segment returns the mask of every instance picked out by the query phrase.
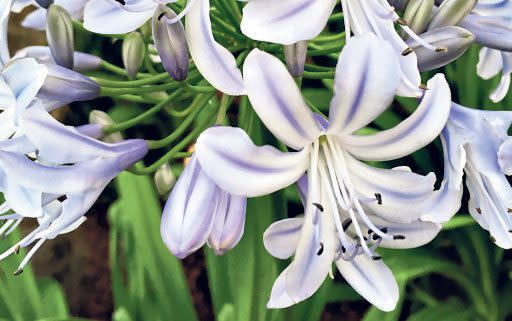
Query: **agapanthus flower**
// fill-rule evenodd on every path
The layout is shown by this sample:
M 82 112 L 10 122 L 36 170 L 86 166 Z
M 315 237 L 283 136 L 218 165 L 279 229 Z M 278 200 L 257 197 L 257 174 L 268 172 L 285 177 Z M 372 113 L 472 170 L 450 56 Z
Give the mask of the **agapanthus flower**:
M 36 0 L 15 0 L 12 5 L 11 11 L 16 12 L 20 12 L 26 7 L 33 5 L 37 6 L 37 9 L 31 12 L 26 16 L 22 22 L 22 26 L 26 28 L 30 28 L 40 30 L 46 29 L 46 9 L 38 5 Z M 76 20 L 82 20 L 83 16 L 84 8 L 88 0 L 57 0 L 53 1 L 56 5 L 61 6 L 68 11 L 72 18 Z
M 230 95 L 241 95 L 245 93 L 241 72 L 238 68 L 234 56 L 214 39 L 209 15 L 210 7 L 209 0 L 190 0 L 181 13 L 173 17 L 169 17 L 164 13 L 171 9 L 163 9 L 159 6 L 173 1 L 135 0 L 126 1 L 104 0 L 90 0 L 85 7 L 84 20 L 84 27 L 93 32 L 109 34 L 122 34 L 130 32 L 141 26 L 159 11 L 163 13 L 161 19 L 166 19 L 168 23 L 182 23 L 178 20 L 186 14 L 185 28 L 186 38 L 190 53 L 199 71 L 215 88 Z M 175 50 L 187 50 L 183 48 L 175 48 Z
M 460 200 L 463 188 L 463 174 L 466 173 L 466 182 L 470 195 L 468 207 L 471 216 L 479 223 L 481 227 L 489 231 L 492 240 L 499 246 L 505 248 L 512 248 L 512 189 L 505 175 L 512 175 L 512 141 L 507 131 L 512 122 L 512 112 L 502 111 L 487 111 L 468 108 L 453 103 L 449 118 L 441 136 L 445 153 L 445 174 L 444 183 Z M 449 220 L 454 213 L 446 212 L 433 212 L 424 219 L 442 223 Z
M 270 146 L 256 147 L 242 129 L 228 127 L 214 127 L 205 131 L 197 140 L 196 151 L 201 168 L 221 189 L 235 195 L 252 197 L 268 194 L 283 188 L 299 180 L 306 172 L 309 186 L 305 204 L 305 213 L 299 239 L 296 243 L 294 260 L 281 274 L 274 285 L 268 307 L 275 308 L 290 306 L 311 296 L 322 283 L 334 260 L 341 272 L 361 294 L 382 310 L 393 310 L 398 298 L 398 288 L 391 273 L 380 260 L 376 250 L 380 243 L 407 239 L 405 235 L 383 228 L 387 221 L 399 224 L 416 224 L 420 217 L 429 212 L 432 206 L 435 175 L 422 176 L 412 173 L 408 168 L 380 169 L 361 162 L 368 160 L 392 160 L 407 155 L 431 142 L 441 131 L 448 117 L 450 106 L 450 91 L 443 75 L 437 75 L 429 81 L 418 108 L 412 115 L 394 127 L 371 135 L 362 136 L 354 133 L 370 123 L 391 105 L 400 83 L 399 62 L 392 45 L 371 34 L 354 38 L 341 52 L 336 70 L 335 91 L 329 112 L 330 122 L 315 116 L 308 107 L 296 84 L 284 65 L 277 58 L 256 49 L 247 57 L 244 67 L 244 79 L 249 98 L 256 112 L 268 129 L 294 152 L 282 152 Z
M 24 111 L 14 137 L 0 142 L 0 190 L 5 198 L 5 203 L 1 205 L 2 215 L 0 219 L 7 220 L 1 230 L 2 235 L 9 234 L 24 218 L 37 218 L 39 226 L 0 256 L 0 260 L 17 251 L 21 248 L 35 244 L 21 263 L 15 274 L 19 274 L 30 258 L 45 241 L 76 228 L 85 220 L 84 216 L 110 181 L 119 173 L 143 157 L 147 151 L 147 143 L 143 140 L 129 140 L 114 144 L 103 143 L 80 133 L 77 129 L 63 125 L 51 117 L 39 102 L 35 102 Z
M 246 206 L 246 197 L 233 195 L 224 191 L 215 184 L 201 168 L 196 155 L 193 155 L 173 188 L 164 208 L 161 224 L 161 235 L 165 244 L 174 255 L 180 258 L 184 258 L 201 247 L 207 242 L 217 255 L 221 255 L 236 245 L 242 237 L 244 229 Z

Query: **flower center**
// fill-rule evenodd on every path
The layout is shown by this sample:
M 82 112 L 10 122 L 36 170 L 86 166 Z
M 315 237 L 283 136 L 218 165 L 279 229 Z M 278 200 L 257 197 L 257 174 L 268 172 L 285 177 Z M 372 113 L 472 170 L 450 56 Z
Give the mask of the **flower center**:
M 351 180 L 349 169 L 345 160 L 346 154 L 339 143 L 330 136 L 322 136 L 313 145 L 311 164 L 309 171 L 311 185 L 309 187 L 311 200 L 307 201 L 312 203 L 310 208 L 317 209 L 318 215 L 332 215 L 339 242 L 336 253 L 336 259 L 352 260 L 356 255 L 364 253 L 376 260 L 382 258 L 374 253 L 383 239 L 403 239 L 405 236 L 388 234 L 387 228 L 379 228 L 373 224 L 363 208 L 362 204 L 370 202 L 381 204 L 385 201 L 380 193 L 376 192 L 372 197 L 366 197 L 358 194 Z M 321 242 L 320 249 L 324 248 Z M 314 222 L 318 221 L 313 216 Z

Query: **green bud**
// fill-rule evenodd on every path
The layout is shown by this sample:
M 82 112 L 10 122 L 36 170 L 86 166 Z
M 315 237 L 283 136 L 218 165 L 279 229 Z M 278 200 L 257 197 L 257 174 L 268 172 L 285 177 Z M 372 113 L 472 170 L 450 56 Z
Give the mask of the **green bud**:
M 98 110 L 92 110 L 89 115 L 89 124 L 99 125 L 103 128 L 114 124 L 114 122 L 110 116 L 106 113 L 102 111 Z M 122 135 L 118 132 L 101 137 L 101 141 L 108 143 L 116 143 L 122 141 L 123 139 Z
M 47 22 L 46 35 L 48 44 L 56 64 L 69 69 L 73 69 L 74 65 L 74 39 L 72 19 L 70 15 L 63 7 L 53 4 L 48 7 L 46 21 Z
M 142 37 L 139 32 L 133 32 L 128 34 L 124 40 L 122 50 L 122 55 L 123 63 L 128 75 L 128 79 L 134 79 L 142 65 L 144 59 L 145 53 L 145 45 Z
M 162 196 L 166 196 L 170 191 L 176 182 L 176 177 L 172 171 L 170 166 L 166 163 L 159 168 L 156 172 L 154 176 L 154 180 L 158 193 Z
M 408 24 L 411 29 L 417 34 L 423 33 L 425 30 L 431 17 L 432 12 L 434 5 L 434 0 L 411 0 L 408 4 L 404 14 L 404 19 Z
M 429 24 L 428 29 L 432 29 L 447 26 L 454 26 L 459 24 L 473 9 L 478 1 L 479 0 L 445 0 L 439 7 L 438 11 L 434 14 Z

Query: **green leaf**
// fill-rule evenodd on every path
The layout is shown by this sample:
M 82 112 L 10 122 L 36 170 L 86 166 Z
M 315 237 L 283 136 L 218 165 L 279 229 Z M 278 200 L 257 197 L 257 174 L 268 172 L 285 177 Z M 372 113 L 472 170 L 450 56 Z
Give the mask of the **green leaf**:
M 451 300 L 432 307 L 428 307 L 421 310 L 411 315 L 406 321 L 450 321 L 455 320 L 460 321 L 473 320 L 475 312 L 472 309 L 465 306 L 458 300 Z

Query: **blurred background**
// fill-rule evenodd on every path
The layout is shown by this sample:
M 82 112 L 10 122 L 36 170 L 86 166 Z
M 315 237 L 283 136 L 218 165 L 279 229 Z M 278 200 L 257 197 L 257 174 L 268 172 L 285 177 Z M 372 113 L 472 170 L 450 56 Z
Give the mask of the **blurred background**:
M 271 222 L 287 213 L 291 217 L 303 211 L 294 186 L 279 195 L 251 200 L 248 205 L 246 232 L 240 244 L 230 254 L 216 258 L 208 248 L 180 261 L 175 259 L 161 242 L 159 228 L 161 207 L 165 199 L 158 196 L 151 177 L 139 177 L 125 172 L 111 184 L 88 214 L 88 220 L 77 230 L 45 243 L 32 260 L 32 266 L 19 276 L 11 275 L 23 255 L 10 257 L 0 263 L 0 320 L 110 320 L 243 321 L 315 320 L 374 321 L 512 320 L 509 315 L 512 310 L 512 255 L 492 244 L 487 233 L 478 227 L 468 215 L 464 205 L 457 217 L 447 225 L 434 242 L 420 249 L 393 251 L 379 250 L 398 279 L 401 289 L 401 299 L 398 309 L 391 313 L 380 312 L 363 300 L 336 273 L 335 280 L 328 279 L 315 296 L 293 308 L 278 311 L 266 310 L 265 306 L 274 280 L 287 263 L 273 259 L 262 247 L 262 233 Z M 505 109 L 512 104 L 511 94 L 500 104 L 492 104 L 487 97 L 499 80 L 482 81 L 475 75 L 479 48 L 475 46 L 456 62 L 444 68 L 452 88 L 455 101 L 467 106 L 491 109 Z M 141 110 L 142 106 L 108 99 L 99 99 L 92 102 L 75 104 L 58 110 L 54 116 L 65 123 L 75 125 L 87 123 L 89 110 L 94 109 L 106 111 L 117 121 L 127 119 Z M 440 142 L 436 141 L 413 155 L 385 166 L 407 165 L 422 175 L 432 171 L 441 179 L 443 163 Z M 121 42 L 77 31 L 78 50 L 99 54 L 121 67 L 120 54 Z M 31 9 L 12 15 L 9 30 L 9 40 L 11 52 L 29 45 L 45 44 L 45 33 L 21 28 L 20 21 Z M 409 115 L 417 103 L 407 99 L 400 99 L 373 124 L 378 128 L 389 128 Z M 317 81 L 305 81 L 304 92 L 309 102 L 325 112 L 332 94 Z M 163 118 L 126 132 L 132 138 L 143 132 L 145 138 L 158 137 L 180 120 Z M 252 128 L 261 138 L 260 142 L 275 142 L 260 125 Z M 7 249 L 19 236 L 15 233 L 0 242 L 0 249 Z M 34 229 L 34 222 L 23 222 L 21 234 Z M 181 163 L 172 166 L 178 175 Z M 237 117 L 235 101 L 231 117 Z M 433 73 L 425 73 L 425 80 Z M 467 192 L 463 204 L 467 203 Z

